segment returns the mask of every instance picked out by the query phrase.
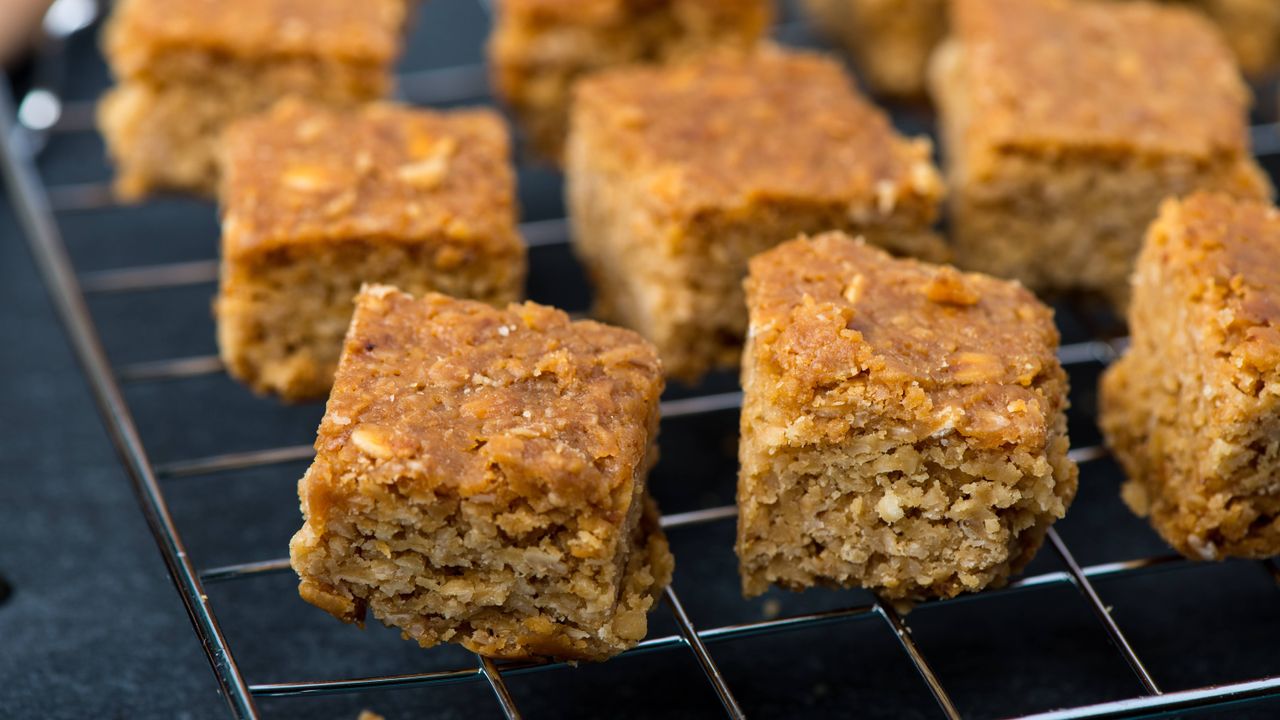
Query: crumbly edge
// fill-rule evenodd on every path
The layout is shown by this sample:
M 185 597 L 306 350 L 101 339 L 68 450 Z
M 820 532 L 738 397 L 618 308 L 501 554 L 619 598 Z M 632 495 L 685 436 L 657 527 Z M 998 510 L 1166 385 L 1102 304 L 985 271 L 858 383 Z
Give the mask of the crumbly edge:
M 744 210 L 699 213 L 692 217 L 653 205 L 637 180 L 622 170 L 609 167 L 587 131 L 573 134 L 567 158 L 566 193 L 575 251 L 583 261 L 596 292 L 597 315 L 637 331 L 658 346 L 668 376 L 691 382 L 712 369 L 738 366 L 748 323 L 742 283 L 751 256 L 799 235 L 841 229 L 893 252 L 939 262 L 950 254 L 943 240 L 930 229 L 940 198 L 906 194 L 886 200 L 874 210 L 850 210 L 854 204 L 792 200 L 761 201 Z
M 1207 298 L 1191 299 L 1193 282 L 1183 265 L 1170 274 L 1160 256 L 1178 231 L 1163 219 L 1156 224 L 1135 274 L 1135 299 L 1130 309 L 1131 347 L 1104 375 L 1100 388 L 1100 422 L 1107 440 L 1129 476 L 1121 495 L 1135 513 L 1148 518 L 1167 543 L 1189 558 L 1211 560 L 1231 556 L 1262 558 L 1280 553 L 1280 426 L 1280 370 L 1268 378 L 1248 376 L 1214 348 L 1220 337 L 1219 315 L 1224 308 Z
M 665 12 L 648 12 L 621 24 L 600 26 L 534 23 L 516 13 L 502 13 L 488 46 L 493 85 L 518 118 L 538 154 L 560 163 L 568 130 L 572 84 L 581 76 L 609 67 L 640 62 L 662 62 L 678 60 L 720 45 L 751 47 L 762 35 L 766 26 L 763 9 L 759 17 L 748 11 L 734 13 L 729 20 L 700 25 L 687 24 L 694 16 L 674 14 L 668 6 Z
M 945 2 L 941 0 L 894 2 L 847 0 L 804 0 L 805 8 L 825 35 L 838 42 L 854 57 L 863 77 L 874 92 L 907 99 L 917 99 L 925 96 L 928 61 L 934 49 L 946 33 Z
M 309 493 L 342 492 L 334 488 L 359 486 L 359 492 L 347 495 L 342 504 L 345 514 L 309 518 L 291 543 L 292 564 L 301 577 L 300 594 L 304 599 L 346 621 L 361 623 L 367 610 L 425 647 L 453 641 L 492 657 L 602 660 L 635 645 L 647 632 L 646 614 L 671 578 L 673 563 L 654 505 L 643 489 L 647 467 L 636 467 L 628 514 L 619 524 L 581 510 L 534 511 L 527 502 L 412 495 L 394 484 L 361 483 L 348 472 L 336 478 L 329 473 L 340 472 L 318 460 L 299 485 L 305 513 Z
M 883 408 L 879 422 L 852 430 L 840 438 L 805 437 L 794 428 L 804 425 L 768 406 L 766 385 L 780 381 L 758 366 L 752 347 L 747 348 L 743 377 L 745 392 L 740 449 L 738 552 L 744 593 L 754 597 L 774 584 L 793 590 L 819 585 L 865 587 L 889 599 L 909 603 L 932 597 L 946 597 L 1002 584 L 1032 559 L 1051 523 L 1063 517 L 1077 490 L 1077 468 L 1068 457 L 1065 410 L 1066 380 L 1059 375 L 1040 381 L 1039 390 L 1056 396 L 1044 447 L 981 447 L 955 434 L 917 438 L 904 437 L 892 408 Z
M 98 120 L 109 155 L 116 166 L 115 191 L 124 200 L 136 200 L 155 190 L 177 190 L 215 196 L 219 175 L 217 157 L 221 133 L 233 120 L 266 110 L 280 98 L 296 93 L 322 105 L 351 106 L 382 97 L 390 90 L 391 81 L 388 68 L 372 64 L 323 62 L 307 58 L 266 59 L 253 62 L 193 51 L 182 55 L 162 79 L 144 78 L 127 79 L 105 94 L 98 107 Z
M 331 386 L 353 310 L 353 301 L 364 282 L 388 283 L 417 296 L 430 291 L 502 305 L 518 300 L 522 293 L 527 261 L 520 249 L 497 255 L 479 255 L 477 246 L 432 238 L 414 243 L 379 240 L 350 240 L 319 245 L 293 246 L 223 260 L 220 290 L 215 306 L 220 354 L 230 373 L 260 393 L 272 393 L 294 402 L 325 397 Z
M 1128 300 L 1128 277 L 1146 229 L 1165 198 L 1184 195 L 1196 190 L 1217 190 L 1242 198 L 1269 199 L 1272 190 L 1264 172 L 1251 157 L 1230 154 L 1202 162 L 1180 157 L 1106 157 L 1086 152 L 1006 149 L 975 167 L 974 149 L 966 144 L 966 129 L 971 121 L 958 45 L 950 42 L 936 56 L 931 70 L 935 101 L 940 105 L 949 188 L 950 221 L 957 262 L 966 268 L 1018 280 L 1036 291 L 1051 293 L 1077 289 L 1101 293 L 1122 309 Z

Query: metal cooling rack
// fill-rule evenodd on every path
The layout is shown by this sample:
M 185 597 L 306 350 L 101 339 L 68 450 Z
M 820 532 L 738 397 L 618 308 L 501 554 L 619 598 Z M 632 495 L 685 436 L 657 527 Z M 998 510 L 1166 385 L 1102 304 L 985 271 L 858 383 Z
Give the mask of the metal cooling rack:
M 7 84 L 0 88 L 0 153 L 8 192 L 115 446 L 135 487 L 144 515 L 234 717 L 259 718 L 255 699 L 357 692 L 469 682 L 486 682 L 506 718 L 522 717 L 504 678 L 520 674 L 567 671 L 564 663 L 498 662 L 476 656 L 474 663 L 451 670 L 337 679 L 254 683 L 244 677 L 205 590 L 209 586 L 291 571 L 287 559 L 198 568 L 188 555 L 164 494 L 166 480 L 306 460 L 313 455 L 309 444 L 152 463 L 121 388 L 132 383 L 189 378 L 223 372 L 217 356 L 184 357 L 112 366 L 86 303 L 87 296 L 173 288 L 216 281 L 216 259 L 77 273 L 63 240 L 58 218 L 64 213 L 111 207 L 114 203 L 106 181 L 46 187 L 34 164 L 43 147 L 67 133 L 94 132 L 92 103 L 61 100 L 57 90 L 64 39 L 93 25 L 100 6 L 93 0 L 58 0 L 45 23 L 46 42 L 37 63 L 31 89 L 16 106 Z M 974 601 L 1043 586 L 1074 586 L 1145 692 L 1129 698 L 1021 716 L 1025 719 L 1110 718 L 1162 715 L 1280 696 L 1280 675 L 1173 692 L 1163 691 L 1096 591 L 1093 581 L 1186 565 L 1180 557 L 1167 555 L 1082 566 L 1056 531 L 1049 530 L 1047 544 L 1066 569 L 1019 578 L 1007 587 L 961 598 Z M 875 618 L 887 626 L 946 718 L 962 717 L 904 620 L 889 604 L 877 601 L 835 609 L 715 627 L 695 627 L 673 586 L 664 595 L 679 633 L 645 640 L 627 654 L 690 652 L 730 718 L 746 717 L 730 685 L 709 652 L 706 644 L 799 630 L 861 618 Z M 480 64 L 401 74 L 398 84 L 403 98 L 421 106 L 487 100 L 486 71 Z M 738 409 L 742 394 L 729 392 L 663 401 L 664 420 Z M 1062 346 L 1059 355 L 1064 366 L 1105 365 L 1115 358 L 1124 340 L 1095 340 Z M 737 508 L 727 505 L 663 516 L 661 525 L 668 529 L 734 520 Z M 521 231 L 531 248 L 567 243 L 563 218 L 522 224 Z M 1280 154 L 1280 134 L 1274 124 L 1254 127 L 1254 146 L 1259 155 Z M 1092 463 L 1107 456 L 1103 447 L 1073 448 L 1070 456 L 1082 466 L 1082 482 Z M 1265 569 L 1280 582 L 1280 565 L 1264 561 Z M 777 28 L 783 38 L 799 29 L 790 23 Z

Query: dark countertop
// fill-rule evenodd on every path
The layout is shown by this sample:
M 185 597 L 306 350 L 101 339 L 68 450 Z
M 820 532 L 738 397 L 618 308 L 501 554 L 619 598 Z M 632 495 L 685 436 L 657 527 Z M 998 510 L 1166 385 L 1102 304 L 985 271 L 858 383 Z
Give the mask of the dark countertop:
M 0 718 L 223 718 L 227 710 L 87 391 L 7 203 L 0 210 L 0 333 L 9 340 L 0 351 L 0 571 L 13 592 L 0 606 Z M 1135 695 L 1141 690 L 1078 593 L 1066 585 L 925 606 L 907 616 L 914 636 L 967 717 L 995 717 Z M 1280 589 L 1257 563 L 1231 562 L 1098 582 L 1099 590 L 1158 680 L 1170 690 L 1280 673 Z M 937 710 L 885 625 L 858 620 L 709 647 L 751 717 L 937 717 Z M 291 575 L 276 575 L 210 587 L 210 598 L 250 683 L 460 668 L 473 661 L 454 647 L 422 651 L 379 626 L 359 633 L 298 600 Z M 187 380 L 129 385 L 126 392 L 148 450 L 157 462 L 311 441 L 320 406 L 285 407 L 253 396 L 221 375 Z M 281 557 L 299 521 L 294 484 L 304 466 L 294 463 L 164 482 L 174 515 L 198 567 Z M 687 651 L 678 649 L 567 670 L 512 676 L 508 681 L 526 717 L 715 717 L 718 704 Z M 211 206 L 190 200 L 162 200 L 136 210 L 109 209 L 60 215 L 60 224 L 78 271 L 214 257 L 217 231 Z M 696 626 L 707 627 L 867 602 L 863 592 L 773 593 L 749 603 L 738 596 L 730 521 L 670 532 L 677 563 L 676 585 Z M 94 296 L 90 305 L 114 364 L 214 352 L 208 283 L 182 289 Z M 651 484 L 665 511 L 678 512 L 733 502 L 736 414 L 727 412 L 664 423 L 663 455 Z M 1115 465 L 1105 460 L 1085 466 L 1079 499 L 1059 531 L 1084 565 L 1163 554 L 1168 550 L 1118 502 Z M 453 718 L 498 715 L 487 687 L 473 683 L 366 695 L 260 701 L 265 717 L 351 718 L 368 706 L 394 720 L 423 716 Z M 444 67 L 478 62 L 485 21 L 472 0 L 435 0 L 426 7 L 405 67 Z M 563 246 L 533 250 L 532 298 L 579 310 L 588 305 L 580 274 Z M 106 174 L 98 138 L 84 133 L 59 137 L 41 159 L 51 185 L 102 179 Z M 561 211 L 556 176 L 542 169 L 520 173 L 526 220 L 556 217 Z M 1095 366 L 1073 369 L 1072 437 L 1078 447 L 1098 441 L 1090 419 Z M 89 36 L 73 42 L 72 97 L 92 97 L 105 78 Z M 1207 716 L 1275 718 L 1280 702 Z M 1062 564 L 1046 549 L 1029 572 L 1061 571 Z M 675 632 L 668 612 L 653 614 L 653 635 Z M 1068 313 L 1060 319 L 1068 342 L 1085 338 Z M 731 389 L 734 378 L 720 376 L 699 391 Z M 918 128 L 919 113 L 906 112 L 898 120 Z
M 0 352 L 0 376 L 3 380 L 0 421 L 5 436 L 0 442 L 0 572 L 12 586 L 12 596 L 0 605 L 0 716 L 53 718 L 224 717 L 212 676 L 96 412 L 7 203 L 0 215 L 0 327 L 9 339 Z

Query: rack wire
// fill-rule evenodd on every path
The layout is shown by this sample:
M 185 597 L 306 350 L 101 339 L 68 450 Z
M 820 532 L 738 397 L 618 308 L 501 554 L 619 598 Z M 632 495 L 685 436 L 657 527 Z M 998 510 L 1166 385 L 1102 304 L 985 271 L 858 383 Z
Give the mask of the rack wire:
M 199 568 L 188 554 L 165 495 L 165 480 L 305 461 L 313 455 L 311 446 L 285 446 L 152 463 L 121 387 L 134 383 L 191 378 L 223 372 L 216 356 L 183 357 L 112 366 L 87 306 L 88 296 L 157 290 L 213 282 L 218 270 L 214 259 L 78 273 L 63 241 L 59 216 L 114 205 L 105 182 L 46 187 L 34 165 L 41 148 L 64 133 L 93 132 L 91 103 L 61 101 L 54 89 L 37 83 L 17 108 L 7 86 L 0 88 L 0 161 L 10 197 L 107 428 L 135 488 L 142 511 L 234 717 L 259 718 L 258 699 L 472 683 L 487 683 L 501 712 L 509 719 L 522 716 L 505 679 L 520 674 L 565 671 L 565 663 L 499 662 L 477 656 L 474 664 L 449 670 L 335 679 L 254 683 L 244 677 L 205 588 L 290 571 L 287 558 Z M 1160 571 L 1186 565 L 1180 557 L 1165 555 L 1083 566 L 1057 532 L 1049 530 L 1048 546 L 1066 569 L 1021 577 L 1005 587 L 965 598 L 973 601 L 1045 586 L 1073 587 L 1094 616 L 1145 692 L 1137 696 L 1022 716 L 1026 720 L 1133 717 L 1207 708 L 1280 696 L 1280 675 L 1166 693 L 1093 587 L 1096 580 Z M 746 717 L 730 685 L 707 648 L 709 644 L 811 628 L 863 618 L 879 619 L 890 631 L 946 718 L 962 716 L 902 616 L 880 599 L 842 608 L 711 627 L 696 627 L 673 586 L 663 596 L 679 632 L 645 640 L 627 654 L 687 651 L 693 656 L 729 718 Z M 401 94 L 416 104 L 429 105 L 487 98 L 484 66 L 467 65 L 405 74 L 400 79 Z M 663 420 L 737 410 L 742 400 L 735 391 L 663 401 Z M 1105 365 L 1116 358 L 1124 340 L 1094 340 L 1062 346 L 1059 355 L 1064 366 Z M 737 508 L 727 505 L 663 516 L 662 527 L 669 529 L 732 521 Z M 568 241 L 563 218 L 522 224 L 521 231 L 530 247 L 554 246 Z M 73 21 L 45 26 L 58 42 L 46 45 L 46 62 L 59 57 L 62 39 L 89 26 L 92 19 L 71 15 Z M 1280 154 L 1280 136 L 1273 125 L 1254 127 L 1254 145 L 1259 154 Z M 1107 456 L 1103 447 L 1075 447 L 1070 454 L 1087 474 L 1089 465 Z M 1280 581 L 1280 565 L 1264 563 L 1267 571 Z M 45 112 L 27 112 L 34 96 Z

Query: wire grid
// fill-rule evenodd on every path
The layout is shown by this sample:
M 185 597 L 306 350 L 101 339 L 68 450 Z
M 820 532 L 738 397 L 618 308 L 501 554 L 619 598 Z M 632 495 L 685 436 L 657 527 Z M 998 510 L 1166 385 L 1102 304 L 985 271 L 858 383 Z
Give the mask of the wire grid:
M 232 712 L 238 718 L 259 718 L 254 698 L 299 696 L 484 681 L 506 718 L 522 717 L 505 680 L 506 676 L 566 668 L 564 663 L 495 661 L 477 656 L 475 664 L 452 670 L 331 680 L 251 684 L 244 678 L 205 591 L 206 586 L 290 571 L 287 558 L 198 569 L 188 556 L 165 497 L 161 480 L 259 467 L 309 459 L 314 453 L 310 445 L 287 446 L 152 464 L 121 389 L 124 384 L 207 375 L 223 371 L 217 356 L 186 357 L 111 366 L 87 307 L 86 295 L 172 288 L 217 280 L 216 259 L 82 273 L 76 273 L 60 233 L 58 214 L 111 206 L 114 202 L 106 183 L 44 186 L 33 161 L 46 140 L 61 133 L 92 131 L 92 106 L 87 103 L 61 103 L 55 121 L 44 126 L 24 115 L 5 87 L 0 89 L 0 158 L 10 196 L 112 438 L 137 491 L 144 514 Z M 1131 717 L 1210 707 L 1280 695 L 1280 676 L 1164 693 L 1096 592 L 1092 581 L 1179 565 L 1182 558 L 1168 555 L 1082 567 L 1056 530 L 1050 529 L 1047 542 L 1067 570 L 1022 577 L 1006 587 L 973 596 L 980 598 L 1036 587 L 1070 585 L 1077 590 L 1145 691 L 1140 696 L 1022 716 L 1039 719 Z M 879 600 L 844 608 L 715 627 L 695 628 L 674 587 L 666 588 L 664 598 L 679 633 L 644 640 L 628 655 L 684 649 L 691 653 L 730 718 L 746 717 L 706 644 L 797 630 L 864 617 L 876 617 L 889 628 L 946 718 L 962 717 L 902 618 L 891 605 Z M 401 75 L 400 89 L 407 100 L 426 105 L 487 98 L 484 66 L 470 65 Z M 690 417 L 739 408 L 742 393 L 730 392 L 663 401 L 662 418 Z M 1122 349 L 1123 339 L 1097 340 L 1061 346 L 1059 356 L 1064 366 L 1110 363 Z M 667 529 L 733 520 L 738 512 L 728 505 L 663 516 L 661 525 Z M 563 218 L 522 224 L 522 233 L 531 248 L 568 242 Z M 1260 155 L 1280 153 L 1275 125 L 1254 127 L 1254 146 Z M 1074 448 L 1070 456 L 1083 466 L 1107 456 L 1102 446 Z M 1267 561 L 1266 569 L 1280 581 L 1280 566 Z M 45 53 L 60 63 L 60 43 Z M 476 0 L 488 12 L 487 0 Z

